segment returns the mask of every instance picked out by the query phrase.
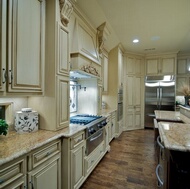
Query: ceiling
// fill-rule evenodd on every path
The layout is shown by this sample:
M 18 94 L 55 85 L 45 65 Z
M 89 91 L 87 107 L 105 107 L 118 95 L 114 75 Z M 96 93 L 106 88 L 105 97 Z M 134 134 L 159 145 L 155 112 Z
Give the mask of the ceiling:
M 114 47 L 119 43 L 121 43 L 125 50 L 129 52 L 144 54 L 166 53 L 175 52 L 190 52 L 190 0 L 76 0 L 79 7 L 85 14 L 91 22 L 91 24 L 97 28 L 101 24 L 106 21 L 106 23 L 111 33 L 106 42 L 106 48 L 109 50 Z M 139 38 L 139 43 L 134 44 L 132 41 L 136 38 Z

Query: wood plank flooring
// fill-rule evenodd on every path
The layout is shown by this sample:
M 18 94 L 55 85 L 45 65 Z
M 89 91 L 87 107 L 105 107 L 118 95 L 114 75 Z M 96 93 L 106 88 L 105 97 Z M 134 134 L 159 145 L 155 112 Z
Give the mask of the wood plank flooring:
M 156 160 L 154 146 L 154 131 L 146 129 L 144 130 L 137 130 L 133 131 L 123 132 L 119 138 L 114 139 L 111 143 L 111 151 L 104 156 L 104 157 L 82 186 L 80 189 L 156 189 L 156 174 L 155 176 Z

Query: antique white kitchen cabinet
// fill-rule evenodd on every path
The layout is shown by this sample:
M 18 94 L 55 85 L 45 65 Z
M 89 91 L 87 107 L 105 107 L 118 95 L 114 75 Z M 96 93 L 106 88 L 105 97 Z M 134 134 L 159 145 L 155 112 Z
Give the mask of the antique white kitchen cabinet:
M 82 131 L 74 135 L 70 138 L 63 138 L 62 155 L 62 185 L 64 189 L 76 189 L 80 187 L 84 181 L 85 179 L 84 161 L 86 144 L 85 138 L 85 134 L 84 131 Z
M 190 71 L 190 54 L 178 54 L 177 61 L 177 70 L 176 87 L 176 94 L 179 95 L 185 95 L 179 91 L 182 89 L 180 88 L 186 85 L 187 86 L 189 86 L 190 84 L 190 79 L 189 75 Z
M 28 188 L 31 189 L 36 188 L 57 189 L 61 189 L 61 141 L 62 140 L 58 139 L 44 146 L 33 151 L 29 156 L 28 167 L 29 169 L 27 174 L 28 178 Z
M 144 93 L 144 71 L 143 73 L 144 67 L 144 59 L 142 56 L 136 55 L 126 54 L 126 62 L 124 70 L 125 74 L 124 83 L 124 125 L 123 130 L 130 130 L 143 128 L 144 121 L 143 116 L 144 118 L 144 97 L 143 99 Z
M 164 55 L 151 55 L 146 57 L 146 75 L 175 75 L 176 73 L 176 68 L 177 54 L 168 54 Z
M 0 176 L 0 189 L 14 189 L 18 188 L 23 189 L 27 186 L 26 179 L 26 173 L 27 169 L 26 164 L 26 157 L 21 157 L 17 159 L 12 161 L 9 163 L 7 163 L 2 166 L 1 165 Z
M 0 3 L 0 18 L 1 16 L 0 23 L 0 41 L 0 50 L 1 54 L 0 59 L 0 92 L 7 90 L 5 89 L 6 75 L 6 44 L 6 36 L 7 32 L 6 28 L 7 18 L 7 0 L 1 0 Z
M 69 95 L 70 91 L 69 76 L 69 60 L 70 62 L 69 53 L 69 32 L 67 26 L 67 22 L 62 22 L 62 18 L 64 20 L 70 16 L 65 17 L 60 13 L 66 13 L 70 14 L 72 11 L 72 4 L 68 1 L 55 1 L 47 0 L 46 3 L 46 48 L 45 55 L 46 59 L 45 76 L 45 91 L 44 96 L 40 97 L 30 97 L 28 100 L 28 105 L 37 111 L 43 119 L 40 119 L 40 128 L 48 130 L 58 130 L 69 126 L 69 119 L 70 115 L 69 108 Z M 66 10 L 62 9 L 66 8 Z
M 123 91 L 123 64 L 124 60 L 123 53 L 123 49 L 121 45 L 119 45 L 114 48 L 108 53 L 108 91 L 107 93 L 103 93 L 102 101 L 103 101 L 107 104 L 107 108 L 116 109 L 118 109 L 118 94 L 120 90 Z M 115 132 L 119 132 L 119 130 L 117 127 L 119 126 L 118 122 L 115 126 L 114 135 L 115 133 Z M 121 128 L 124 126 L 120 125 Z M 117 118 L 116 116 L 116 120 L 117 122 Z M 119 133 L 116 134 L 119 135 Z M 121 121 L 120 124 L 122 123 Z
M 36 188 L 59 189 L 61 189 L 61 140 L 57 139 L 34 150 L 23 156 L 9 162 L 1 166 L 0 175 L 0 189 L 14 189 L 18 188 L 22 189 L 26 188 L 31 189 Z
M 12 93 L 39 94 L 43 94 L 44 72 L 44 55 L 45 33 L 45 0 L 27 0 L 29 1 L 21 0 L 17 1 L 11 0 L 8 1 L 4 0 L 1 3 L 1 18 L 2 16 L 1 25 L 1 53 L 2 53 L 0 65 L 1 69 L 0 90 L 4 92 Z

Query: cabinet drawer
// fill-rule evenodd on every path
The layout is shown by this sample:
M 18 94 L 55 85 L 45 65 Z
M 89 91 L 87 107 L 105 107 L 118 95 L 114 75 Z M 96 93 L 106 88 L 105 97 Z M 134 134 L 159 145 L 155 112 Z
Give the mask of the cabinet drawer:
M 35 168 L 35 167 L 49 159 L 56 154 L 60 152 L 61 152 L 61 141 L 59 140 L 57 140 L 44 146 L 34 151 L 30 156 L 31 164 L 31 168 Z
M 0 189 L 5 187 L 6 186 L 22 177 L 26 174 L 26 162 L 25 158 L 21 158 L 23 159 L 20 159 L 16 161 L 12 161 L 2 166 L 0 172 Z
M 85 170 L 86 174 L 89 174 L 94 168 L 99 161 L 103 156 L 104 152 L 104 142 L 103 142 L 94 150 L 95 151 L 91 153 L 85 160 Z
M 71 149 L 75 148 L 76 147 L 84 141 L 85 137 L 85 133 L 83 132 L 81 133 L 80 133 L 76 135 L 71 138 Z

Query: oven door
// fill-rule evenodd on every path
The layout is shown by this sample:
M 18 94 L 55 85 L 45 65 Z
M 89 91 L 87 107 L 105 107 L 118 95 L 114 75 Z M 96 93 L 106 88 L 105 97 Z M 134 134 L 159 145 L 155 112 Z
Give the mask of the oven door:
M 101 143 L 104 139 L 104 128 L 103 128 L 99 130 L 88 138 L 87 137 L 86 144 L 86 154 L 87 156 Z

